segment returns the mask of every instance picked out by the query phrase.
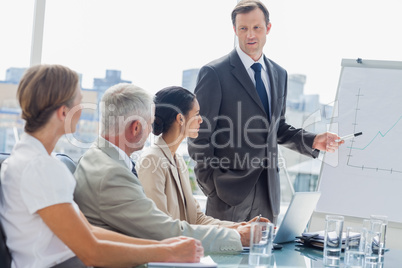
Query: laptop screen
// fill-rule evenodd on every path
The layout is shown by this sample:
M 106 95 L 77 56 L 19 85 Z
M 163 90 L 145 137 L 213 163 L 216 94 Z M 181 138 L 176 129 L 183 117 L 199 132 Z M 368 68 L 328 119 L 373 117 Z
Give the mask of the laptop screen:
M 321 193 L 319 192 L 295 192 L 290 203 L 288 208 L 278 229 L 277 230 L 276 235 L 274 239 L 274 243 L 283 243 L 293 241 L 304 232 L 313 212 L 320 197 Z

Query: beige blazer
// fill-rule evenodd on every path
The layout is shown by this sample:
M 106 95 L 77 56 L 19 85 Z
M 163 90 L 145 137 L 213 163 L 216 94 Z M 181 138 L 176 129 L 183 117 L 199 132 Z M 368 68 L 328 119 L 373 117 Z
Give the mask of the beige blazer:
M 209 216 L 205 215 L 201 209 L 199 204 L 193 196 L 189 178 L 189 174 L 187 164 L 181 155 L 177 153 L 173 156 L 168 146 L 162 137 L 157 137 L 155 143 L 143 152 L 140 159 L 136 164 L 136 169 L 140 180 L 147 196 L 153 200 L 158 208 L 170 216 L 174 219 L 185 220 L 191 224 L 208 225 L 208 224 L 229 226 L 235 224 L 232 222 L 219 220 Z
M 200 240 L 206 252 L 226 252 L 241 251 L 242 247 L 239 234 L 234 230 L 227 228 L 221 228 L 213 226 L 191 225 L 184 221 L 175 220 L 158 209 L 152 200 L 146 197 L 140 182 L 119 156 L 118 150 L 109 144 L 102 144 L 98 139 L 93 146 L 81 157 L 75 173 L 77 183 L 74 195 L 74 199 L 91 224 L 135 237 L 160 240 L 178 236 L 189 236 Z

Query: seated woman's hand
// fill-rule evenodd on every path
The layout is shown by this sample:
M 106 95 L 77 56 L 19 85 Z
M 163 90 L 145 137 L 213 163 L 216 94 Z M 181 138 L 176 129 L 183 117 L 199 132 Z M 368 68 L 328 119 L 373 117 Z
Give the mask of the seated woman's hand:
M 171 248 L 171 251 L 166 262 L 189 262 L 194 263 L 200 262 L 200 260 L 204 255 L 204 250 L 202 244 L 199 240 L 192 238 L 181 236 L 174 242 L 172 239 L 169 244 Z

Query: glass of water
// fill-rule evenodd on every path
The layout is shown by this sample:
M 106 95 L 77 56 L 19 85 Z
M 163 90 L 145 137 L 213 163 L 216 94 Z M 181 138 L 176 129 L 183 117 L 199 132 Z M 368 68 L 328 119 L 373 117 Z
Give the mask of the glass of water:
M 272 223 L 264 222 L 251 222 L 250 243 L 249 265 L 255 267 L 269 267 L 271 262 L 272 251 L 273 243 L 274 225 Z
M 372 231 L 379 233 L 380 235 L 378 238 L 378 255 L 383 256 L 386 246 L 386 236 L 388 221 L 388 217 L 384 215 L 371 215 L 370 218 Z M 378 221 L 380 221 L 380 224 L 378 224 Z
M 362 227 L 346 227 L 345 246 L 345 252 L 344 261 L 346 267 L 364 267 L 365 254 L 365 250 L 367 234 L 367 229 Z
M 342 238 L 344 218 L 343 216 L 331 215 L 326 215 L 326 223 L 324 239 L 324 254 L 323 259 L 324 265 L 329 266 L 340 266 L 340 260 L 342 244 Z

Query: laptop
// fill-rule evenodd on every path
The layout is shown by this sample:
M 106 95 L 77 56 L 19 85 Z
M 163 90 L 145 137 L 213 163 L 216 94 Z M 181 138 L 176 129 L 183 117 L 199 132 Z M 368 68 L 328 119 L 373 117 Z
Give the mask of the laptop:
M 295 192 L 293 196 L 289 206 L 277 231 L 273 243 L 284 243 L 288 242 L 293 241 L 304 232 L 319 199 L 321 194 L 320 192 Z

